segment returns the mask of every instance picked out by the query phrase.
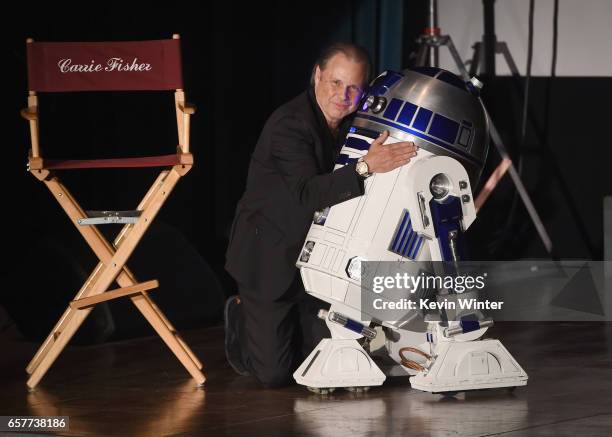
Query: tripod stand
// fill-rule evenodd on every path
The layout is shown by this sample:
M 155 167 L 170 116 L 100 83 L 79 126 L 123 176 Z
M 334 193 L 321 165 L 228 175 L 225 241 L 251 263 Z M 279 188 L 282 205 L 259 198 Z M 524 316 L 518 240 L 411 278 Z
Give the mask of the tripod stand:
M 438 67 L 439 59 L 439 48 L 443 46 L 447 47 L 463 79 L 467 81 L 476 73 L 479 66 L 483 67 L 489 71 L 494 71 L 495 54 L 502 54 L 514 76 L 518 74 L 518 70 L 506 44 L 502 42 L 497 42 L 493 34 L 487 27 L 490 20 L 485 19 L 485 37 L 483 43 L 475 43 L 474 48 L 474 55 L 470 71 L 468 71 L 457 50 L 450 35 L 442 35 L 437 22 L 437 0 L 429 0 L 428 21 L 428 26 L 417 40 L 419 46 L 416 56 L 415 66 L 431 66 Z M 490 177 L 477 197 L 475 201 L 476 210 L 478 211 L 492 192 L 501 178 L 508 172 L 547 252 L 552 256 L 552 242 L 526 190 L 491 117 L 483 102 L 483 107 L 489 120 L 490 136 L 502 160 Z M 493 46 L 494 51 L 488 50 L 489 46 Z M 492 13 L 490 8 L 488 13 Z

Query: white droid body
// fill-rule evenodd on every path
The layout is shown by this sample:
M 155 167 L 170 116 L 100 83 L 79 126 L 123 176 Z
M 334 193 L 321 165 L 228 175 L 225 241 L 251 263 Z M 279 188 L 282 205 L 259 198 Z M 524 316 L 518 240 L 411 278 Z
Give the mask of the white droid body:
M 408 164 L 388 173 L 377 173 L 365 180 L 365 194 L 316 213 L 297 264 L 300 270 L 305 289 L 308 293 L 331 304 L 329 311 L 320 311 L 333 336 L 322 341 L 293 374 L 297 382 L 312 388 L 365 387 L 383 384 L 385 375 L 362 346 L 364 338 L 373 351 L 375 344 L 397 363 L 392 374 L 410 374 L 412 387 L 425 391 L 438 392 L 525 385 L 528 376 L 498 340 L 478 340 L 493 321 L 456 318 L 443 324 L 440 319 L 428 320 L 419 310 L 407 310 L 391 321 L 376 318 L 363 303 L 363 293 L 373 293 L 361 287 L 361 262 L 366 261 L 388 261 L 402 263 L 403 270 L 417 264 L 413 261 L 458 261 L 464 259 L 463 233 L 476 218 L 471 183 L 476 183 L 486 157 L 488 142 L 488 123 L 478 95 L 477 82 L 465 83 L 451 73 L 436 68 L 422 68 L 401 73 L 385 72 L 374 81 L 357 114 L 336 163 L 336 169 L 366 154 L 372 141 L 385 129 L 391 133 L 385 144 L 401 141 L 414 141 L 419 147 L 417 155 Z M 385 327 L 385 331 L 374 329 L 372 325 Z

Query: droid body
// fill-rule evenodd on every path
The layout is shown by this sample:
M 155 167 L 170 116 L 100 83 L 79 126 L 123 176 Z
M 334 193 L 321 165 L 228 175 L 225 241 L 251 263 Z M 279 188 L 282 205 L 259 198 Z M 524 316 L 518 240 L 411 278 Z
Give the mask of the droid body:
M 412 387 L 435 392 L 480 388 L 525 385 L 528 376 L 497 340 L 478 340 L 492 323 L 489 319 L 464 324 L 461 319 L 445 323 L 428 320 L 420 310 L 407 310 L 393 320 L 383 320 L 363 305 L 364 295 L 373 291 L 361 287 L 361 268 L 363 261 L 388 261 L 401 264 L 404 269 L 418 268 L 416 261 L 459 261 L 465 259 L 464 234 L 476 217 L 472 188 L 477 182 L 486 158 L 489 134 L 487 117 L 478 95 L 480 83 L 476 80 L 466 83 L 452 73 L 435 68 L 422 68 L 401 73 L 385 72 L 373 81 L 359 108 L 336 162 L 337 169 L 366 155 L 372 142 L 386 129 L 390 134 L 385 144 L 411 140 L 420 147 L 417 156 L 407 164 L 390 172 L 375 174 L 365 180 L 365 194 L 316 213 L 297 263 L 306 291 L 316 297 L 331 304 L 330 310 L 321 312 L 332 334 L 332 338 L 323 340 L 293 375 L 298 383 L 320 389 L 339 387 L 365 387 L 382 384 L 386 377 L 368 352 L 381 350 L 397 363 L 392 372 L 412 375 Z M 362 346 L 365 340 L 369 347 L 367 352 Z

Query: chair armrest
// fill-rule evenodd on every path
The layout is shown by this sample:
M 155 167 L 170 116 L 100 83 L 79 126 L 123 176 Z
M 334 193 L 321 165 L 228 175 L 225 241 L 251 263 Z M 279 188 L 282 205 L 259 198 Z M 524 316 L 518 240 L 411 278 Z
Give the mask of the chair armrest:
M 32 120 L 37 120 L 38 118 L 38 112 L 36 107 L 28 107 L 21 110 L 20 113 L 23 118 L 29 121 Z
M 190 115 L 194 114 L 196 112 L 197 108 L 194 104 L 186 103 L 184 105 L 180 105 L 179 103 L 179 110 L 180 110 L 184 113 Z

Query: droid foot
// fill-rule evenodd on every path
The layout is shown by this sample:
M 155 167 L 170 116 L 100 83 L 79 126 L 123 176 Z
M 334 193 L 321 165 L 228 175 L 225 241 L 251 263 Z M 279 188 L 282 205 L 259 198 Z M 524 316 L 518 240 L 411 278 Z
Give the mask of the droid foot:
M 323 339 L 296 371 L 293 375 L 297 382 L 310 388 L 358 387 L 377 386 L 384 382 L 385 376 L 374 362 L 356 340 L 344 339 Z

